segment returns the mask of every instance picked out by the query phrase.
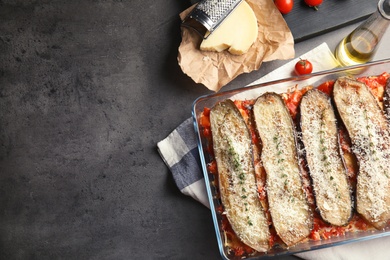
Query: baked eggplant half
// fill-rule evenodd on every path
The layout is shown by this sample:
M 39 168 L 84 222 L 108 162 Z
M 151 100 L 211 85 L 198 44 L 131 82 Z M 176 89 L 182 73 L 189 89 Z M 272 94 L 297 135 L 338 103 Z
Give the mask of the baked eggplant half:
M 386 118 L 377 101 L 369 89 L 365 84 L 350 78 L 344 77 L 338 79 L 335 83 L 333 91 L 333 96 L 337 109 L 350 137 L 352 144 L 352 151 L 356 156 L 359 168 L 357 176 L 356 198 L 357 212 L 376 228 L 381 229 L 385 227 L 390 218 L 390 142 L 389 131 Z
M 260 252 L 266 252 L 269 248 L 269 240 L 270 234 L 268 222 L 263 208 L 260 202 L 257 190 L 252 150 L 252 139 L 248 128 L 239 110 L 231 100 L 226 100 L 215 105 L 210 112 L 210 119 L 214 153 L 218 171 L 219 186 L 222 203 L 224 207 L 225 213 L 234 231 L 237 235 L 245 244 Z
M 307 163 L 313 187 L 317 209 L 323 220 L 333 225 L 340 226 L 346 225 L 349 221 L 352 215 L 352 206 L 351 189 L 348 182 L 347 173 L 343 160 L 339 144 L 339 138 L 336 117 L 329 97 L 324 93 L 316 89 L 312 89 L 305 93 L 301 100 L 300 107 L 300 123 L 301 137 L 304 148 Z
M 266 187 L 270 213 L 274 227 L 278 235 L 287 246 L 293 246 L 307 237 L 310 233 L 312 225 L 312 216 L 308 202 L 303 189 L 300 169 L 298 161 L 296 132 L 292 119 L 286 106 L 281 96 L 275 93 L 265 93 L 258 98 L 253 107 L 253 113 L 256 127 L 262 144 L 261 157 L 262 163 L 266 173 Z

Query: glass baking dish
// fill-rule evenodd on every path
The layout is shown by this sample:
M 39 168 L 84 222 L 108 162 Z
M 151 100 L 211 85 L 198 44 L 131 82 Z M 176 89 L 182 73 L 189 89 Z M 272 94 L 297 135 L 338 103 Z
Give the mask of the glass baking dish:
M 200 97 L 193 102 L 192 113 L 195 131 L 197 136 L 199 153 L 203 172 L 214 225 L 219 248 L 222 258 L 227 259 L 240 259 L 241 257 L 232 256 L 228 253 L 228 249 L 225 245 L 225 239 L 221 225 L 221 217 L 218 212 L 218 208 L 221 203 L 216 197 L 216 190 L 213 184 L 214 179 L 213 175 L 208 173 L 207 164 L 211 161 L 206 148 L 206 140 L 202 135 L 199 120 L 204 108 L 211 108 L 218 102 L 228 99 L 237 100 L 243 100 L 254 99 L 266 92 L 286 93 L 291 88 L 296 87 L 299 89 L 311 85 L 315 87 L 328 80 L 334 80 L 342 76 L 351 76 L 355 77 L 381 75 L 384 72 L 390 73 L 390 59 L 366 63 L 362 65 L 334 69 L 303 76 L 298 76 L 279 80 L 241 88 L 224 92 L 221 92 Z M 293 254 L 313 250 L 330 247 L 353 242 L 373 239 L 390 235 L 390 225 L 388 224 L 384 230 L 373 230 L 354 232 L 348 232 L 341 236 L 334 237 L 324 240 L 309 240 L 298 244 L 294 247 L 288 248 L 281 246 L 275 246 L 266 253 L 257 253 L 246 258 L 247 259 L 261 259 L 269 257 Z

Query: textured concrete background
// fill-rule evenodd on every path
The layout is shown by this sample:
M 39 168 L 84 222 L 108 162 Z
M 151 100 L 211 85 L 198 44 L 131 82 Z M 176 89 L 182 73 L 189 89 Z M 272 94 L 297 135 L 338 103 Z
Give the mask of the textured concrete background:
M 177 49 L 180 43 L 179 12 L 190 6 L 190 1 L 178 0 L 163 1 L 147 0 L 96 0 L 84 1 L 68 0 L 48 1 L 26 0 L 14 1 L 0 0 L 0 259 L 218 259 L 219 255 L 210 213 L 206 208 L 189 198 L 182 195 L 175 186 L 168 170 L 157 153 L 156 144 L 190 115 L 192 103 L 198 96 L 209 93 L 204 87 L 196 84 L 183 74 L 177 64 Z M 259 71 L 243 75 L 225 88 L 236 88 L 249 83 L 286 61 L 266 63 Z M 296 48 L 297 56 L 327 39 L 333 47 L 350 28 L 338 34 L 332 34 L 299 44 Z
M 181 197 L 156 150 L 156 143 L 190 114 L 191 102 L 205 90 L 194 85 L 178 69 L 176 58 L 180 35 L 178 13 L 190 5 L 185 1 L 64 1 L 0 1 L 0 210 L 0 258 L 5 259 L 97 259 L 182 258 L 189 254 L 201 259 L 203 255 L 219 257 L 208 210 L 189 199 Z M 184 227 L 194 223 L 198 228 L 188 230 Z

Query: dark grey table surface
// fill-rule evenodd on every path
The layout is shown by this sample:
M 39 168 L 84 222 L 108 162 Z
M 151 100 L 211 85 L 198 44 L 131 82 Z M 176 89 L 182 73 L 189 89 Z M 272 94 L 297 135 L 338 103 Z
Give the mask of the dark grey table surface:
M 0 0 L 0 259 L 220 259 L 209 209 L 181 194 L 175 185 L 169 171 L 158 154 L 156 144 L 190 115 L 192 102 L 199 96 L 210 93 L 206 88 L 195 83 L 182 73 L 177 63 L 177 49 L 181 40 L 178 13 L 190 6 L 190 1 L 180 0 L 157 1 L 153 0 L 104 0 L 76 1 Z M 331 48 L 352 29 L 354 25 L 296 44 L 297 56 L 326 41 Z M 232 89 L 246 85 L 287 61 L 275 61 L 263 64 L 260 70 L 239 77 L 223 89 Z M 389 49 L 382 47 L 381 59 L 390 57 Z M 293 259 L 296 257 L 280 257 L 276 259 Z M 387 33 L 385 41 L 389 42 L 390 38 Z

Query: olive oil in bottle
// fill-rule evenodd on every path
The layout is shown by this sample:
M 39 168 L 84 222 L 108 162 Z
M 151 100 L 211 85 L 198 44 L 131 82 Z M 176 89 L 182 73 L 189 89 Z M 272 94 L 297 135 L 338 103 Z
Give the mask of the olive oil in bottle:
M 337 59 L 342 66 L 348 66 L 362 64 L 370 61 L 375 53 L 376 48 L 382 36 L 390 23 L 390 0 L 380 0 L 378 3 L 378 10 L 340 42 L 335 51 L 335 55 Z
M 365 63 L 369 61 L 373 57 L 375 48 L 378 42 L 378 37 L 374 33 L 367 30 L 364 35 L 351 34 L 344 38 L 336 50 L 335 55 L 339 62 L 344 66 L 355 65 Z

